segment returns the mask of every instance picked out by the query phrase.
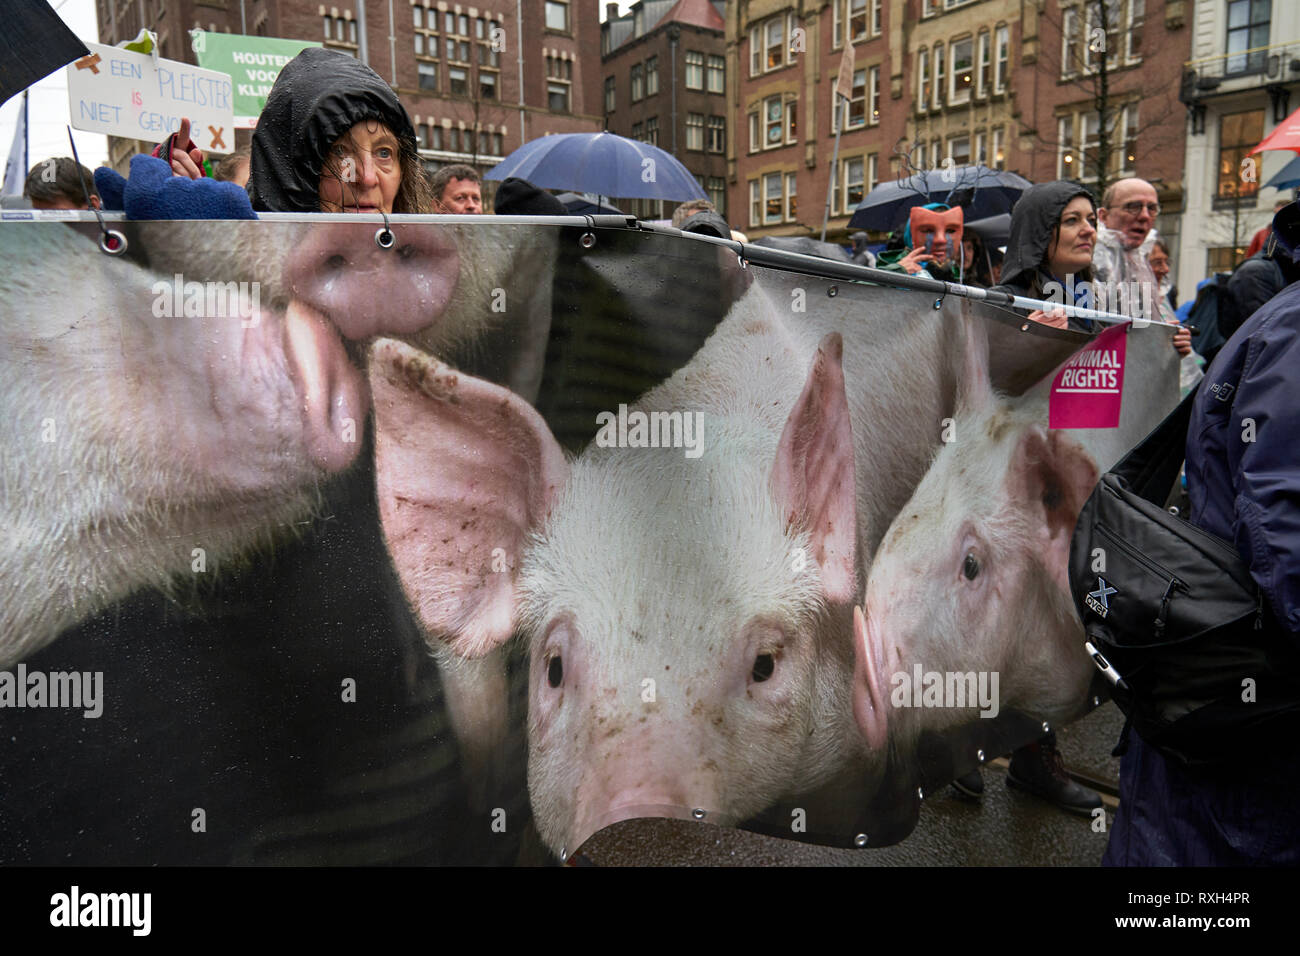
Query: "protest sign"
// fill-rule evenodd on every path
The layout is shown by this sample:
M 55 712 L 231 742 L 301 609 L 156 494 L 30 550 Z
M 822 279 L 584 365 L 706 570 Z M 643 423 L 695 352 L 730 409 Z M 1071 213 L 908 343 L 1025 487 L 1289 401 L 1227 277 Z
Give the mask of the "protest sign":
M 133 52 L 114 47 L 90 43 L 90 54 L 67 67 L 70 115 L 74 129 L 157 142 L 178 129 L 184 117 L 192 121 L 192 139 L 203 151 L 228 152 L 234 149 L 231 78 L 224 74 L 176 61 Z
M 227 74 L 233 82 L 234 125 L 242 129 L 254 129 L 267 97 L 282 67 L 303 49 L 322 45 L 307 41 L 228 34 L 194 30 L 192 34 L 192 46 L 201 67 Z

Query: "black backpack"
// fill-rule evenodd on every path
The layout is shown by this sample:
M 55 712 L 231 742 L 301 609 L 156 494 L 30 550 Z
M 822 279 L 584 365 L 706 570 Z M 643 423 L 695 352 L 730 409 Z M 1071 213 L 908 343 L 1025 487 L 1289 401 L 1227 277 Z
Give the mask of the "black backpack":
M 1232 320 L 1238 308 L 1227 292 L 1231 273 L 1216 273 L 1197 291 L 1195 300 L 1186 320 L 1186 324 L 1197 329 L 1192 340 L 1192 346 L 1196 353 L 1204 357 L 1207 367 L 1231 333 L 1224 335 L 1224 329 L 1235 329 L 1241 322 Z M 1221 329 L 1220 320 L 1221 314 L 1224 320 Z
M 1300 730 L 1300 651 L 1273 619 L 1260 590 L 1234 546 L 1168 512 L 1163 506 L 1181 468 L 1195 390 L 1100 482 L 1084 505 L 1070 545 L 1070 586 L 1086 632 L 1086 648 L 1113 686 L 1111 694 L 1128 719 L 1114 754 L 1124 753 L 1130 729 L 1166 756 L 1185 766 L 1210 765 Z

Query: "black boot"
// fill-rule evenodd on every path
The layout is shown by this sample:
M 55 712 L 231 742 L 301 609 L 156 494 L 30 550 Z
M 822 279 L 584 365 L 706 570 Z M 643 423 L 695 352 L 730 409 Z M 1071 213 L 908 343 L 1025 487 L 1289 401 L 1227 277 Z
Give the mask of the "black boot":
M 981 797 L 984 791 L 984 784 L 978 768 L 953 780 L 952 784 L 954 788 L 964 795 L 977 799 Z
M 1055 733 L 1051 732 L 1038 741 L 1014 751 L 1009 767 L 1007 779 L 1008 786 L 1024 790 L 1051 802 L 1068 811 L 1087 816 L 1095 809 L 1104 806 L 1100 796 L 1096 791 L 1076 783 L 1066 774 L 1057 745 Z

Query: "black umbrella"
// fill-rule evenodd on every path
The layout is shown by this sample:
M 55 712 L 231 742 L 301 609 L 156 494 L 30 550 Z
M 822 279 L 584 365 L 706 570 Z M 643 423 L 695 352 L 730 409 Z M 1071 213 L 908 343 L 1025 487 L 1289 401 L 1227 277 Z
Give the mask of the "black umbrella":
M 767 236 L 754 241 L 752 245 L 769 247 L 783 251 L 819 257 L 841 262 L 852 262 L 852 257 L 844 248 L 836 244 L 818 241 L 806 236 L 789 237 Z
M 980 164 L 932 170 L 877 185 L 856 208 L 849 222 L 849 228 L 871 229 L 889 231 L 899 226 L 910 208 L 931 202 L 956 201 L 955 193 L 964 190 L 974 191 L 965 213 L 968 219 L 979 219 L 1010 211 L 1021 194 L 1033 184 L 1015 173 L 991 169 Z
M 577 215 L 591 215 L 606 214 L 623 215 L 622 211 L 610 204 L 602 201 L 598 203 L 586 195 L 574 192 L 564 192 L 555 197 L 567 208 L 570 213 Z
M 964 228 L 979 235 L 986 245 L 993 247 L 1005 247 L 1009 239 L 1011 217 L 1008 212 L 965 223 Z
M 0 104 L 65 65 L 89 53 L 87 47 L 64 23 L 47 2 L 39 0 L 0 0 L 0 21 L 6 25 L 0 33 Z

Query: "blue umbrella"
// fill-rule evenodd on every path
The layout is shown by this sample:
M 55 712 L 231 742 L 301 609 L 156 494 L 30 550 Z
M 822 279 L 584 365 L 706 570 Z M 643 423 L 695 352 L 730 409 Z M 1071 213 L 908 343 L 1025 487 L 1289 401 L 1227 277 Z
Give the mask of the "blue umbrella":
M 1264 188 L 1289 189 L 1300 187 L 1300 154 L 1294 158 L 1264 184 Z
M 962 190 L 972 190 L 973 196 L 965 211 L 967 220 L 975 220 L 1009 212 L 1021 194 L 1033 184 L 1015 173 L 991 169 L 980 165 L 931 170 L 879 185 L 857 206 L 849 222 L 849 228 L 891 230 L 899 226 L 912 206 L 957 199 L 952 194 Z
M 694 177 L 673 155 L 655 146 L 606 132 L 558 134 L 538 138 L 522 145 L 493 168 L 485 178 L 498 181 L 513 176 L 525 179 L 537 186 L 549 189 L 568 189 L 602 196 L 680 201 L 708 198 Z

